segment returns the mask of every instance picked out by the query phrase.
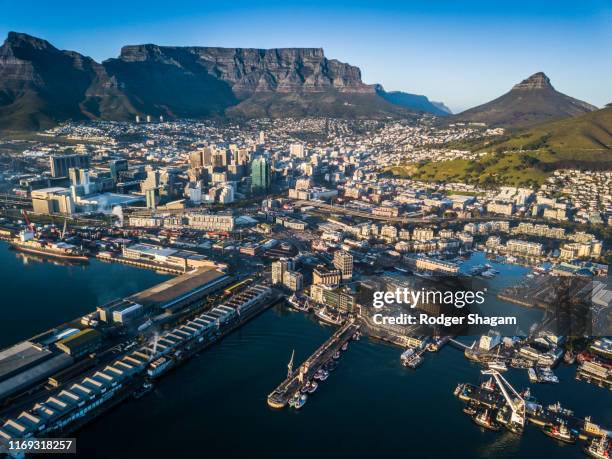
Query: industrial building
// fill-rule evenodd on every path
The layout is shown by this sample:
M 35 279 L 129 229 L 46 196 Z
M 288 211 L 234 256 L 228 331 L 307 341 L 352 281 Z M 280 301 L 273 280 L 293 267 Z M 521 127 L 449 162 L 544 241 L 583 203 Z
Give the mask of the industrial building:
M 72 364 L 74 360 L 70 355 L 54 353 L 44 346 L 29 341 L 25 341 L 0 352 L 0 401 L 26 390 L 53 374 Z
M 142 305 L 145 309 L 154 308 L 161 311 L 176 311 L 192 303 L 201 299 L 208 294 L 224 287 L 230 283 L 232 279 L 230 276 L 217 269 L 200 268 L 189 273 L 173 278 L 130 297 L 129 300 Z
M 77 358 L 94 351 L 98 349 L 102 342 L 102 334 L 94 329 L 86 329 L 67 337 L 61 340 L 56 343 L 56 347 L 63 352 L 75 358 Z
M 190 251 L 158 246 L 150 244 L 138 243 L 123 248 L 122 253 L 122 257 L 132 260 L 137 260 L 156 263 L 184 270 L 199 268 L 216 268 L 218 265 L 203 255 Z

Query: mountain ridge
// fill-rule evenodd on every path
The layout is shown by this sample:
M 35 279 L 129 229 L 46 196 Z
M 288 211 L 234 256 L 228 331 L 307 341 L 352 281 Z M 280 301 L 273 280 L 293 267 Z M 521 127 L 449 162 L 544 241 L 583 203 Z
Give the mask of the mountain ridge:
M 75 51 L 58 50 L 47 40 L 11 31 L 0 49 L 0 130 L 43 129 L 62 121 L 95 119 L 128 120 L 137 115 L 163 116 L 167 119 L 186 118 L 200 118 L 223 115 L 243 117 L 260 116 L 327 116 L 368 118 L 411 117 L 423 109 L 407 104 L 393 104 L 378 93 L 378 85 L 363 83 L 360 68 L 334 59 L 327 59 L 322 48 L 282 48 L 268 49 L 191 46 L 182 47 L 148 44 L 123 46 L 118 57 L 98 62 Z M 440 111 L 431 105 L 430 111 Z
M 553 87 L 548 77 L 542 72 L 537 72 L 512 87 L 510 91 L 495 99 L 486 103 L 469 109 L 450 118 L 452 122 L 483 122 L 492 127 L 523 128 L 549 121 L 580 115 L 597 109 L 597 107 L 559 92 Z

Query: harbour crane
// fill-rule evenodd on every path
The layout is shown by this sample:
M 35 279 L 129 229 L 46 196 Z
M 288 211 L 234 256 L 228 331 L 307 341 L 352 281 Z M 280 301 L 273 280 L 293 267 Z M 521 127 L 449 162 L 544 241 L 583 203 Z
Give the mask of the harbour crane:
M 288 364 L 288 374 L 287 378 L 291 378 L 291 377 L 293 373 L 294 357 L 295 352 L 293 349 L 291 356 L 291 358 Z
M 33 226 L 25 209 L 23 209 L 22 212 L 23 217 L 26 223 L 26 229 L 33 231 Z
M 481 370 L 482 375 L 489 375 L 494 378 L 506 401 L 511 410 L 511 413 L 509 421 L 507 425 L 510 430 L 517 433 L 522 432 L 525 425 L 525 421 L 526 417 L 525 412 L 525 400 L 501 374 L 500 372 L 494 369 Z

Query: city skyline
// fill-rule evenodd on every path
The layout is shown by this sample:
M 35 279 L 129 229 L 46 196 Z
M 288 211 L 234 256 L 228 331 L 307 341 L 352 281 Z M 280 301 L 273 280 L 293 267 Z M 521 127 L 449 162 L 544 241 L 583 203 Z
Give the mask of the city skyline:
M 603 57 L 611 37 L 612 9 L 602 1 L 584 1 L 577 7 L 569 2 L 507 3 L 492 5 L 481 2 L 457 5 L 447 2 L 432 4 L 417 2 L 406 5 L 395 2 L 376 4 L 314 1 L 299 5 L 274 2 L 251 4 L 236 2 L 230 6 L 206 3 L 182 2 L 168 11 L 160 2 L 132 3 L 128 6 L 111 3 L 101 12 L 88 5 L 79 5 L 68 2 L 61 7 L 37 4 L 37 15 L 26 14 L 25 6 L 4 1 L 6 13 L 0 21 L 0 33 L 3 37 L 11 30 L 28 33 L 46 39 L 61 49 L 69 49 L 89 55 L 99 61 L 118 56 L 121 46 L 128 44 L 155 43 L 161 45 L 271 48 L 290 47 L 322 47 L 328 57 L 360 67 L 365 83 L 380 83 L 387 91 L 396 90 L 425 95 L 431 100 L 444 102 L 456 113 L 490 100 L 506 92 L 516 83 L 538 71 L 546 72 L 557 90 L 601 107 L 612 100 L 606 78 L 612 67 Z

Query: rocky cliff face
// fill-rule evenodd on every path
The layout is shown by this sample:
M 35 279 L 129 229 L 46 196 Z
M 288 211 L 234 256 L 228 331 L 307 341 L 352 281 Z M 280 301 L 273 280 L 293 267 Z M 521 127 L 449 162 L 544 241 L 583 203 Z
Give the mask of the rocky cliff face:
M 162 47 L 154 45 L 123 46 L 119 58 L 104 63 L 128 66 L 135 63 L 150 62 L 161 63 L 191 70 L 195 70 L 200 67 L 206 70 L 208 74 L 226 83 L 238 97 L 244 98 L 256 92 L 278 92 L 282 93 L 301 92 L 306 93 L 327 91 L 331 89 L 347 92 L 374 94 L 374 86 L 362 83 L 359 68 L 334 60 L 327 59 L 320 48 L 245 49 L 241 48 L 197 47 Z
M 542 72 L 539 72 L 532 75 L 528 78 L 513 86 L 512 90 L 524 90 L 528 91 L 530 90 L 549 89 L 554 90 L 549 78 Z
M 251 49 L 245 48 L 189 47 L 168 47 L 149 44 L 123 47 L 119 57 L 99 63 L 75 52 L 58 50 L 47 41 L 12 31 L 0 49 L 0 130 L 41 129 L 63 120 L 98 119 L 127 120 L 138 114 L 163 115 L 167 118 L 197 118 L 221 115 L 246 117 L 257 116 L 325 116 L 371 118 L 407 116 L 422 109 L 408 104 L 396 104 L 377 94 L 376 85 L 363 84 L 359 68 L 326 57 L 320 48 Z
M 0 50 L 0 128 L 11 129 L 31 128 L 38 129 L 50 126 L 59 121 L 70 119 L 75 120 L 100 117 L 105 106 L 115 105 L 117 109 L 125 112 L 134 111 L 120 90 L 118 83 L 109 76 L 103 66 L 90 58 L 74 52 L 59 50 L 46 41 L 23 34 L 11 32 Z

